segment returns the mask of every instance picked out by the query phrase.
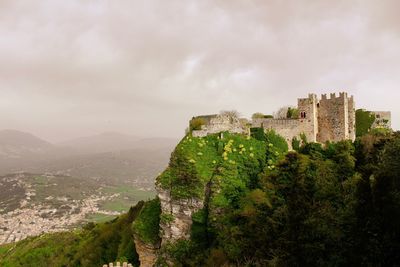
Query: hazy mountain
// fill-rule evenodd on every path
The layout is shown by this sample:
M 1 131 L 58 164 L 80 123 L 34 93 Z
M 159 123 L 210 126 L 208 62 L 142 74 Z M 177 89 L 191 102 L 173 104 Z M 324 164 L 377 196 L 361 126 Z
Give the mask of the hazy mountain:
M 33 167 L 29 172 L 47 172 L 78 177 L 97 177 L 106 178 L 110 181 L 116 182 L 127 181 L 134 182 L 140 185 L 152 187 L 155 177 L 167 166 L 172 148 L 161 148 L 156 150 L 150 149 L 141 149 L 125 150 L 114 152 L 108 152 L 93 154 L 78 155 L 47 161 Z
M 111 132 L 76 139 L 54 145 L 30 134 L 12 130 L 0 131 L 0 174 L 5 174 L 20 171 L 35 172 L 39 173 L 48 172 L 67 174 L 83 177 L 100 177 L 112 179 L 123 179 L 133 181 L 140 181 L 147 182 L 155 177 L 166 165 L 171 152 L 178 140 L 170 138 L 146 138 L 142 139 L 134 136 Z
M 134 148 L 140 138 L 130 135 L 123 134 L 114 132 L 107 132 L 96 135 L 83 137 L 66 141 L 56 144 L 61 147 L 65 147 L 73 149 L 79 154 L 96 153 L 115 151 L 125 150 Z
M 5 159 L 17 159 L 22 158 L 33 155 L 42 154 L 46 153 L 53 148 L 52 144 L 37 137 L 29 133 L 13 130 L 0 130 L 0 158 Z

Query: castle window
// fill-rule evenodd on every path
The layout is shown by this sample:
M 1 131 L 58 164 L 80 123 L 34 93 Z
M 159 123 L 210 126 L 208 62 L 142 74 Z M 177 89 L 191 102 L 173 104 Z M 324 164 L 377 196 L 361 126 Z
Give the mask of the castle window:
M 304 118 L 306 118 L 306 112 L 304 112 Z
M 318 104 L 317 102 L 317 108 L 321 107 L 320 106 L 319 102 Z
M 300 116 L 301 114 L 301 118 L 306 118 L 306 112 L 301 112 Z

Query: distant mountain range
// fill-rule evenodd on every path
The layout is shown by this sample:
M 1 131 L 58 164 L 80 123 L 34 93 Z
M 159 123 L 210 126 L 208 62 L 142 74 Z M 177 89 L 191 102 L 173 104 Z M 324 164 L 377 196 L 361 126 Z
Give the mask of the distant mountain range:
M 147 149 L 173 148 L 178 140 L 170 138 L 142 138 L 135 136 L 123 134 L 115 132 L 107 132 L 96 135 L 79 138 L 56 144 L 60 147 L 74 149 L 76 153 L 81 154 L 85 154 L 100 153 L 118 151 L 136 149 L 142 149 L 149 150 Z
M 22 132 L 14 130 L 2 130 L 0 133 L 0 158 L 22 158 L 28 155 L 35 154 L 41 154 L 45 153 L 53 147 L 52 144 L 37 137 L 29 133 Z
M 136 182 L 140 181 L 152 183 L 155 176 L 166 166 L 171 152 L 179 140 L 170 138 L 144 138 L 113 132 L 109 132 L 71 140 L 61 143 L 53 144 L 31 134 L 14 130 L 1 130 L 0 135 L 0 175 L 21 171 L 42 173 L 47 172 L 66 174 L 81 177 L 99 177 L 113 179 L 122 179 Z

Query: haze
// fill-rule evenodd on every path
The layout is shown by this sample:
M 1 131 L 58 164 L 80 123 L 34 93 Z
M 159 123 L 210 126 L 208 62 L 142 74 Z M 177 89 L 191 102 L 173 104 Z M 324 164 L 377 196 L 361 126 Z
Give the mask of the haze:
M 296 98 L 305 96 L 310 92 L 318 93 L 346 91 L 355 96 L 357 106 L 373 110 L 392 110 L 393 127 L 399 129 L 400 105 L 400 50 L 400 1 L 261 1 L 219 0 L 177 1 L 173 0 L 117 1 L 36 1 L 0 0 L 0 129 L 16 129 L 29 132 L 53 142 L 109 131 L 116 131 L 142 136 L 181 137 L 192 115 L 214 113 L 232 108 L 249 117 L 254 112 L 271 113 L 282 106 L 296 103 Z

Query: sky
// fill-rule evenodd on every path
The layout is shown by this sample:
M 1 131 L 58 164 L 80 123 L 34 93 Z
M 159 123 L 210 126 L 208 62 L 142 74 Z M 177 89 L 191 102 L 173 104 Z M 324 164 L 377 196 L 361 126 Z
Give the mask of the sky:
M 400 129 L 400 15 L 400 0 L 350 0 L 342 1 L 298 0 L 294 1 L 274 0 L 150 0 L 137 1 L 47 0 L 38 1 L 22 0 L 0 0 L 0 129 L 15 129 L 32 133 L 53 142 L 109 131 L 119 132 L 141 136 L 182 137 L 191 116 L 217 113 L 222 110 L 238 110 L 245 118 L 256 112 L 271 114 L 282 106 L 295 105 L 298 98 L 314 93 L 318 94 L 345 91 L 354 96 L 357 108 L 392 111 L 393 128 Z

